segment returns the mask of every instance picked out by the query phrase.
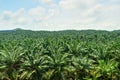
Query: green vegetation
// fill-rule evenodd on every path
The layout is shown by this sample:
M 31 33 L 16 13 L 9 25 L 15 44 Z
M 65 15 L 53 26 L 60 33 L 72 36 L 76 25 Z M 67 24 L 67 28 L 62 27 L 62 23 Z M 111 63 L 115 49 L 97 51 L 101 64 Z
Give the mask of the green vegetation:
M 0 80 L 119 80 L 120 78 L 120 31 L 110 31 L 112 32 L 106 31 L 84 30 L 80 31 L 69 30 L 67 31 L 56 31 L 52 32 L 46 31 L 37 31 L 23 30 L 17 29 L 19 30 L 5 31 L 0 31 Z

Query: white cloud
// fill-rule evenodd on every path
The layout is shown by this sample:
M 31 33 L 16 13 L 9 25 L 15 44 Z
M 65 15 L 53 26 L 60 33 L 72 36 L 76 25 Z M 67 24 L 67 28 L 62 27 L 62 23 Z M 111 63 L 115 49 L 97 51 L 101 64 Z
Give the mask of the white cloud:
M 37 0 L 40 2 L 46 5 L 50 5 L 53 4 L 53 0 Z
M 39 6 L 35 8 L 31 8 L 28 12 L 29 16 L 30 17 L 34 20 L 36 21 L 40 21 L 44 19 L 46 13 L 45 8 L 44 8 L 40 6 Z
M 7 29 L 12 29 L 17 27 L 21 27 L 24 28 L 23 24 L 24 25 L 26 25 L 31 23 L 31 21 L 29 17 L 31 17 L 27 15 L 24 9 L 25 8 L 22 8 L 20 9 L 19 10 L 15 12 L 9 11 L 4 11 L 0 16 L 0 28 L 1 26 L 4 30 L 4 28 Z
M 87 0 L 61 0 L 59 3 L 60 6 L 65 9 L 71 9 L 69 10 L 74 9 L 82 9 L 82 10 L 93 6 L 98 2 L 95 0 L 89 0 L 91 1 Z
M 111 2 L 115 2 L 120 3 L 120 0 L 110 0 Z
M 24 12 L 25 12 L 23 8 L 20 9 L 16 12 L 8 11 L 4 11 L 2 15 L 1 14 L 2 19 L 6 21 L 9 20 L 11 21 L 12 20 L 21 16 L 23 16 Z

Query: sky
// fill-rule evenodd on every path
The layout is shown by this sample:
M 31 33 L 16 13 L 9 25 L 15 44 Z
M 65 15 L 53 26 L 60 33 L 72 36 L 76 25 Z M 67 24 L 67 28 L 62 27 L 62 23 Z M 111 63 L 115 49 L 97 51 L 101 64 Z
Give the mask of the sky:
M 0 30 L 5 30 L 18 28 L 34 30 L 48 30 L 52 31 L 61 30 L 72 30 L 70 29 L 79 30 L 91 29 L 100 30 L 116 30 L 120 29 L 120 0 L 0 0 Z

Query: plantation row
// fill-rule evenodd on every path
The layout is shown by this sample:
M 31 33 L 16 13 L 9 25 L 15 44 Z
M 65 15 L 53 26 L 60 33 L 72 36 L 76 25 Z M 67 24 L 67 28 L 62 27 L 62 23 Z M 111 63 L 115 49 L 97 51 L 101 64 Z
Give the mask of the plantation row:
M 41 32 L 21 31 L 12 31 L 8 32 L 4 31 L 6 32 L 0 32 L 0 80 L 120 80 L 120 35 L 119 37 L 120 32 L 118 31 L 114 32 L 96 31 L 76 31 L 46 32 Z

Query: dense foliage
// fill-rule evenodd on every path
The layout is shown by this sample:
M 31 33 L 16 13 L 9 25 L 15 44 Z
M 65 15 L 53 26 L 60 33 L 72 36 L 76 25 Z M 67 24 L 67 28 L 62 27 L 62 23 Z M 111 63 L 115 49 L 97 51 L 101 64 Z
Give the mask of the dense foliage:
M 120 31 L 110 31 L 112 32 L 106 31 L 100 31 L 90 30 L 76 31 L 72 30 L 64 31 L 56 31 L 52 32 L 46 31 L 39 31 L 19 30 L 13 30 L 11 31 L 0 31 L 0 80 L 119 80 L 120 78 Z

